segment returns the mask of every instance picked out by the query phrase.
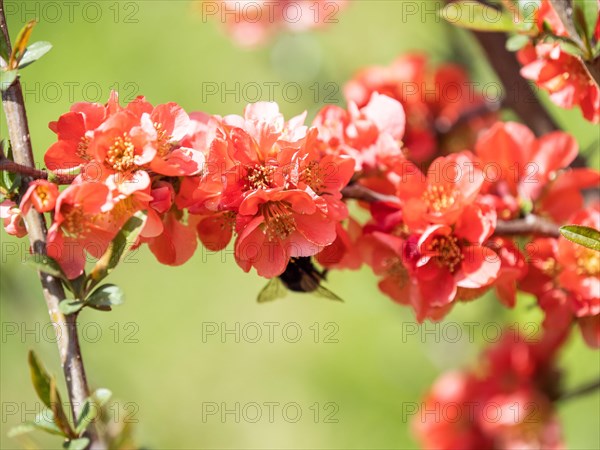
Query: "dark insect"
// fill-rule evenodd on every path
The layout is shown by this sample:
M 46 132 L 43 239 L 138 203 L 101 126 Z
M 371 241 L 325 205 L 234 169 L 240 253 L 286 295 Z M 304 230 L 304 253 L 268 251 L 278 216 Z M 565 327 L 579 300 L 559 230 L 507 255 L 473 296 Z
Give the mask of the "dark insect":
M 291 258 L 284 272 L 278 277 L 271 279 L 258 295 L 258 302 L 262 303 L 285 297 L 288 291 L 307 293 L 313 294 L 323 298 L 338 301 L 343 301 L 340 297 L 321 285 L 321 282 L 325 280 L 327 270 L 320 271 L 314 266 L 310 257 L 300 257 L 298 258 Z

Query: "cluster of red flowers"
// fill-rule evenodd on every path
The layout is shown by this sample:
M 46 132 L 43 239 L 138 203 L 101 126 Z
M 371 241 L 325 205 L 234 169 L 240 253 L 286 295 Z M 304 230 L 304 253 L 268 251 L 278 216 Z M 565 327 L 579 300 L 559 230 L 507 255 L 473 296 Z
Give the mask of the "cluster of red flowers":
M 560 38 L 568 38 L 569 34 L 549 0 L 542 0 L 540 6 L 536 11 L 536 23 L 541 36 L 535 43 L 530 42 L 518 52 L 518 57 L 522 65 L 521 75 L 525 78 L 533 81 L 540 87 L 548 92 L 552 101 L 563 108 L 570 109 L 578 105 L 581 109 L 584 117 L 589 121 L 595 123 L 600 123 L 600 90 L 583 63 L 581 59 L 565 50 L 561 45 L 560 41 L 548 42 L 543 39 L 547 29 L 551 34 Z M 597 44 L 600 40 L 600 21 L 597 21 L 593 37 Z
M 417 163 L 429 162 L 440 153 L 449 153 L 472 147 L 479 131 L 493 124 L 497 119 L 497 115 L 491 111 L 484 114 L 474 114 L 466 120 L 460 120 L 483 108 L 486 102 L 484 96 L 475 89 L 463 67 L 456 64 L 446 63 L 434 69 L 429 66 L 427 56 L 423 54 L 409 54 L 400 57 L 388 66 L 371 66 L 360 71 L 352 80 L 347 83 L 344 90 L 347 99 L 361 106 L 366 104 L 373 92 L 384 94 L 401 102 L 406 112 L 406 131 L 404 139 L 405 151 L 408 158 Z
M 433 100 L 422 93 L 411 99 L 400 90 L 407 79 L 433 83 L 437 92 L 467 76 L 453 65 L 423 76 L 425 59 L 415 55 L 397 61 L 389 68 L 368 68 L 347 85 L 348 107 L 325 106 L 309 126 L 305 125 L 306 113 L 286 121 L 275 103 L 248 104 L 242 116 L 213 116 L 199 112 L 189 114 L 173 102 L 152 107 L 142 96 L 123 107 L 114 92 L 106 104 L 78 103 L 49 126 L 58 138 L 45 154 L 46 167 L 57 176 L 32 181 L 17 206 L 11 197 L 0 204 L 0 216 L 9 235 L 25 236 L 24 216 L 31 209 L 50 215 L 47 250 L 71 280 L 83 274 L 88 256 L 99 259 L 128 220 L 138 212 L 146 215 L 135 245 L 147 244 L 160 263 L 178 266 L 193 257 L 199 239 L 210 252 L 224 249 L 234 237 L 235 260 L 246 273 L 253 268 L 264 278 L 284 277 L 295 258 L 310 258 L 326 269 L 357 269 L 366 262 L 380 278 L 379 289 L 398 303 L 413 307 L 417 320 L 440 320 L 459 302 L 470 301 L 493 289 L 504 306 L 514 307 L 518 291 L 534 295 L 545 314 L 545 329 L 553 331 L 538 344 L 507 339 L 486 354 L 483 370 L 444 376 L 434 387 L 425 403 L 463 405 L 475 398 L 477 405 L 470 421 L 417 421 L 417 431 L 426 448 L 560 448 L 560 435 L 552 406 L 553 356 L 574 322 L 578 324 L 589 347 L 600 348 L 600 253 L 559 238 L 527 233 L 517 237 L 502 231 L 500 225 L 534 216 L 558 224 L 571 223 L 600 229 L 600 204 L 586 202 L 582 192 L 600 186 L 600 172 L 592 168 L 571 168 L 579 147 L 572 136 L 559 130 L 538 138 L 522 124 L 496 121 L 493 112 L 475 120 L 469 112 L 481 105 L 480 95 L 453 105 L 443 94 Z M 490 403 L 501 405 L 503 416 L 511 405 L 538 405 L 532 416 L 519 409 L 521 416 L 491 423 L 485 414 Z M 347 200 L 357 198 L 357 207 L 371 213 L 364 223 L 351 216 Z M 62 189 L 54 181 L 71 175 L 73 181 Z M 451 125 L 468 116 L 466 132 Z M 447 124 L 446 135 L 437 127 L 441 121 Z
M 553 402 L 558 398 L 560 374 L 555 365 L 557 345 L 556 340 L 543 338 L 538 342 L 527 341 L 517 334 L 507 330 L 501 340 L 494 346 L 486 350 L 479 365 L 471 370 L 447 372 L 437 379 L 425 398 L 419 412 L 413 418 L 413 430 L 423 448 L 443 450 L 460 449 L 470 450 L 489 449 L 548 449 L 559 450 L 564 448 L 561 429 Z

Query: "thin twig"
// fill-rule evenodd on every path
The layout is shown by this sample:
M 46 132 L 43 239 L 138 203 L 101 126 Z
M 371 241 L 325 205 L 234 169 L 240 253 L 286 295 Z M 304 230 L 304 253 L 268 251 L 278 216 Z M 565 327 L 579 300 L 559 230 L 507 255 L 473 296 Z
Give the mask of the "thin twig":
M 551 237 L 558 238 L 560 235 L 559 226 L 541 217 L 534 215 L 529 215 L 524 218 L 508 221 L 498 220 L 494 234 L 498 236 L 519 236 L 534 235 L 542 237 Z
M 58 184 L 64 185 L 71 184 L 76 177 L 76 175 L 64 175 L 52 173 L 52 174 L 46 171 L 33 168 L 10 160 L 0 155 L 0 170 L 20 174 L 34 180 L 37 179 L 43 179 L 47 180 L 49 179 Z
M 343 198 L 348 199 L 353 199 L 370 203 L 377 202 L 389 202 L 398 204 L 401 200 L 397 197 L 392 195 L 387 195 L 381 194 L 372 190 L 361 185 L 356 183 L 353 183 L 342 189 Z
M 596 390 L 600 389 L 600 379 L 597 379 L 585 384 L 578 387 L 568 392 L 562 393 L 557 399 L 557 401 L 562 401 L 569 400 L 583 396 L 593 392 Z
M 59 303 L 65 299 L 65 293 L 60 280 L 45 273 L 39 273 L 45 299 L 51 320 L 56 330 L 58 347 L 73 416 L 76 420 L 80 417 L 85 399 L 90 395 L 85 372 L 77 332 L 76 314 L 64 315 L 59 308 Z M 2 100 L 7 121 L 8 131 L 13 151 L 15 163 L 35 170 L 35 166 L 22 90 L 17 78 L 12 85 L 2 93 Z M 43 216 L 32 208 L 24 218 L 33 253 L 46 255 L 46 224 Z M 0 0 L 0 39 L 3 39 L 9 50 L 11 46 L 5 16 L 3 0 Z M 92 446 L 96 441 L 94 426 L 88 428 L 86 435 L 90 440 Z M 21 187 L 21 194 L 27 188 L 30 178 L 24 176 Z

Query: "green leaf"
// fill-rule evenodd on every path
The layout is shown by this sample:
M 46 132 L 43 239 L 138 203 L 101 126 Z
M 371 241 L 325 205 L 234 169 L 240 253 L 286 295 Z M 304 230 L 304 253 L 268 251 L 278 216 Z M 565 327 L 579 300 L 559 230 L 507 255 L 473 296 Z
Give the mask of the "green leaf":
M 104 284 L 95 290 L 86 300 L 86 305 L 98 308 L 108 308 L 122 304 L 124 301 L 124 294 L 119 286 L 112 284 Z
M 112 395 L 110 390 L 101 388 L 95 391 L 90 397 L 85 400 L 83 407 L 76 425 L 75 432 L 79 435 L 84 432 L 87 427 L 99 414 L 100 410 L 108 401 Z
M 32 254 L 27 257 L 25 264 L 41 272 L 43 272 L 55 277 L 66 279 L 66 276 L 57 262 L 49 256 L 37 254 Z
M 511 17 L 510 13 L 493 8 L 472 0 L 463 0 L 450 3 L 440 10 L 440 15 L 447 21 L 457 26 L 473 30 L 484 31 L 499 31 L 506 32 L 515 30 L 516 26 Z
M 9 59 L 10 55 L 11 52 L 10 52 L 6 43 L 4 39 L 0 39 L 0 57 L 8 64 Z
M 18 73 L 19 72 L 15 69 L 16 70 L 10 70 L 6 71 L 0 70 L 0 90 L 3 92 L 7 90 L 12 84 L 17 77 Z
M 78 299 L 65 299 L 59 303 L 59 309 L 63 314 L 68 315 L 75 313 L 81 310 L 85 306 L 85 302 Z
M 49 409 L 44 409 L 38 413 L 33 421 L 28 421 L 11 429 L 8 433 L 8 437 L 14 437 L 31 432 L 37 429 L 51 434 L 64 436 L 64 434 L 56 425 L 54 421 L 54 413 Z
M 520 34 L 516 34 L 507 39 L 506 44 L 506 49 L 512 52 L 516 52 L 525 46 L 530 40 L 528 36 Z
M 600 252 L 600 231 L 593 228 L 579 225 L 568 225 L 560 228 L 560 232 L 566 239 L 590 249 Z
M 51 376 L 50 387 L 50 393 L 51 409 L 53 413 L 54 417 L 54 422 L 57 426 L 63 432 L 65 436 L 75 437 L 74 433 L 64 411 L 63 406 L 59 392 L 56 383 L 55 378 Z
M 136 214 L 127 221 L 115 237 L 102 257 L 97 262 L 90 274 L 89 277 L 93 282 L 92 287 L 106 277 L 118 264 L 121 260 L 126 250 L 131 247 L 137 238 L 146 220 L 147 215 L 144 211 Z
M 24 54 L 19 64 L 19 68 L 22 69 L 26 67 L 39 59 L 47 53 L 52 49 L 52 44 L 48 42 L 44 41 L 40 41 L 32 44 L 26 49 Z
M 34 26 L 36 25 L 37 21 L 34 19 L 28 22 L 19 32 L 15 41 L 10 58 L 8 66 L 11 69 L 16 69 L 19 65 L 19 63 L 24 54 Z
M 90 399 L 86 399 L 84 403 L 75 427 L 75 434 L 80 435 L 95 418 L 98 414 L 98 410 L 96 406 Z
M 591 41 L 598 21 L 599 9 L 598 2 L 591 0 L 574 0 L 573 4 L 574 8 L 574 20 L 580 30 L 583 34 L 582 37 L 586 40 Z
M 67 441 L 63 444 L 63 448 L 65 449 L 72 450 L 83 450 L 87 447 L 89 443 L 89 439 L 84 437 L 82 438 L 74 439 Z
M 28 361 L 30 369 L 32 381 L 37 394 L 41 401 L 49 408 L 51 408 L 51 378 L 50 376 L 34 352 L 30 349 L 28 357 Z

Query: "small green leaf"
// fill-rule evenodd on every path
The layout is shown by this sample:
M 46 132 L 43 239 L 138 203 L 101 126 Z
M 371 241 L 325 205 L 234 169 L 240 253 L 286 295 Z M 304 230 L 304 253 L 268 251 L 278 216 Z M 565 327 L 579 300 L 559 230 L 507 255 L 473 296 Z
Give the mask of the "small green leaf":
M 96 390 L 90 397 L 86 399 L 77 422 L 75 432 L 79 435 L 84 432 L 87 427 L 98 415 L 102 406 L 107 403 L 112 395 L 110 390 L 101 388 Z
M 131 247 L 137 238 L 146 220 L 146 213 L 142 212 L 136 214 L 127 221 L 115 237 L 102 257 L 97 262 L 88 277 L 93 281 L 91 287 L 95 286 L 99 282 L 107 276 L 118 264 L 121 260 L 126 250 Z
M 44 409 L 38 413 L 33 421 L 26 422 L 11 429 L 8 433 L 8 437 L 14 437 L 31 432 L 37 429 L 51 434 L 64 436 L 64 434 L 56 425 L 54 421 L 54 413 L 49 409 Z
M 108 389 L 104 388 L 100 388 L 93 392 L 91 396 L 97 404 L 101 407 L 105 405 L 110 399 L 112 396 L 112 392 Z
M 43 41 L 39 41 L 32 44 L 26 49 L 24 54 L 19 64 L 19 68 L 22 69 L 26 67 L 39 59 L 47 53 L 52 49 L 52 44 L 48 42 Z
M 7 90 L 12 84 L 17 77 L 18 73 L 18 72 L 15 68 L 14 70 L 10 70 L 6 71 L 0 70 L 0 90 L 3 92 Z
M 55 277 L 66 279 L 66 277 L 59 264 L 55 260 L 48 256 L 44 255 L 36 254 L 32 254 L 25 260 L 25 264 L 41 272 L 43 272 Z
M 89 439 L 84 437 L 82 438 L 74 439 L 67 441 L 63 444 L 63 448 L 65 449 L 72 450 L 83 450 L 87 447 L 89 443 Z
M 525 46 L 530 40 L 528 36 L 520 34 L 517 34 L 510 37 L 506 42 L 506 49 L 512 52 L 516 52 Z
M 61 312 L 65 315 L 69 315 L 77 312 L 81 310 L 85 306 L 85 302 L 78 299 L 65 299 L 59 303 L 59 308 Z
M 600 231 L 593 228 L 579 225 L 568 225 L 560 228 L 560 232 L 566 239 L 590 249 L 600 252 Z
M 599 13 L 598 1 L 588 0 L 574 0 L 573 4 L 574 8 L 574 18 L 579 30 L 583 33 L 582 37 L 585 40 L 591 41 L 598 21 Z
M 456 2 L 450 3 L 440 10 L 440 15 L 450 23 L 468 29 L 482 31 L 499 31 L 506 32 L 515 30 L 516 26 L 511 17 L 510 13 L 488 6 L 472 0 L 462 0 Z
M 112 284 L 104 284 L 96 289 L 86 300 L 87 306 L 104 308 L 119 305 L 124 302 L 124 294 L 119 286 Z
M 30 349 L 28 359 L 32 381 L 37 394 L 41 401 L 49 408 L 51 408 L 51 378 L 50 376 L 34 352 Z
M 6 43 L 4 39 L 0 39 L 0 56 L 8 65 L 10 54 L 12 52 L 10 52 Z
M 84 403 L 75 427 L 75 434 L 80 435 L 95 418 L 98 414 L 98 410 L 96 405 L 87 398 Z

